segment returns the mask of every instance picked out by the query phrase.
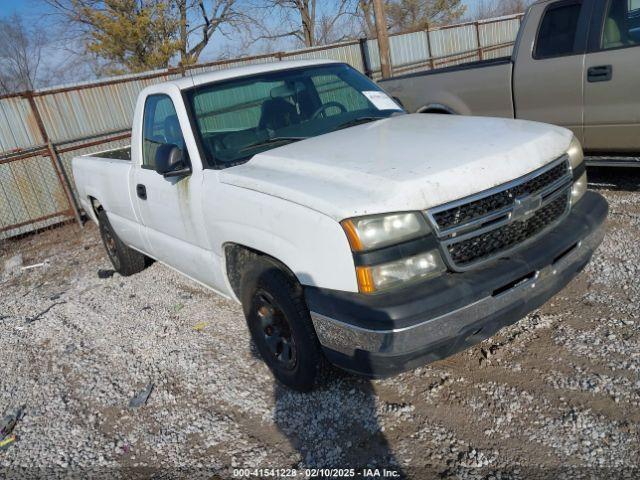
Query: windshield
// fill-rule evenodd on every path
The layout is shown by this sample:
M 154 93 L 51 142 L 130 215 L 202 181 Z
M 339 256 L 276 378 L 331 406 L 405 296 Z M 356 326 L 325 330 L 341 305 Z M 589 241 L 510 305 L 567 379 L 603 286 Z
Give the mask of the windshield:
M 349 66 L 342 64 L 330 64 L 267 73 L 221 82 L 203 85 L 187 91 L 186 97 L 195 121 L 196 132 L 208 165 L 222 168 L 246 161 L 258 153 L 339 129 L 383 118 L 403 110 L 373 82 Z

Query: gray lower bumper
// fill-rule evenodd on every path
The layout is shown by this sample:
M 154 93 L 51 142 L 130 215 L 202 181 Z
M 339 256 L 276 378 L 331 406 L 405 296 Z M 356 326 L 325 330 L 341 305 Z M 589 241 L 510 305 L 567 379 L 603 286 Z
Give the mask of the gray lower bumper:
M 570 252 L 556 263 L 534 273 L 533 277 L 510 289 L 495 296 L 486 297 L 464 307 L 416 325 L 393 330 L 371 330 L 346 324 L 317 313 L 311 313 L 315 328 L 322 345 L 345 354 L 351 355 L 358 349 L 388 355 L 402 355 L 420 349 L 426 345 L 440 339 L 453 337 L 467 326 L 482 318 L 492 316 L 510 306 L 526 301 L 534 296 L 554 290 L 565 277 L 566 271 L 577 272 L 576 266 L 583 267 L 603 238 L 603 229 L 601 228 L 582 241 Z
M 315 310 L 313 298 L 310 303 L 311 315 L 318 337 L 330 361 L 346 369 L 372 376 L 385 376 L 448 355 L 487 338 L 504 326 L 513 323 L 544 303 L 572 280 L 587 263 L 604 236 L 603 224 L 607 210 L 606 201 L 596 193 L 589 192 L 591 200 L 595 201 L 602 214 L 586 230 L 580 239 L 568 238 L 569 245 L 560 254 L 546 253 L 551 257 L 545 261 L 539 257 L 549 251 L 544 242 L 557 242 L 559 235 L 540 240 L 538 247 L 531 249 L 536 257 L 536 268 L 514 279 L 503 288 L 494 289 L 486 295 L 435 316 L 425 315 L 422 319 L 413 314 L 411 324 L 386 329 L 372 328 L 355 324 Z M 476 276 L 472 281 L 479 284 L 491 284 L 492 271 L 488 269 L 486 279 Z M 380 308 L 370 308 L 372 314 Z M 367 315 L 367 309 L 362 309 L 363 315 Z M 426 304 L 432 303 L 425 297 Z

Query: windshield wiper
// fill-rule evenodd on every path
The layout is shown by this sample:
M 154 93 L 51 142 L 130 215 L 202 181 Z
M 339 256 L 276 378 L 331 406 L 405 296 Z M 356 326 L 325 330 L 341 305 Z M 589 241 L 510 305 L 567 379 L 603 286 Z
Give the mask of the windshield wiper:
M 370 122 L 382 119 L 387 118 L 382 116 L 362 116 L 345 122 L 337 126 L 336 130 L 338 130 Z
M 306 137 L 282 136 L 276 137 L 265 139 L 267 140 L 262 141 L 246 146 L 239 150 L 239 152 L 243 152 L 251 149 L 269 145 L 273 143 L 286 142 L 293 142 L 303 140 L 309 138 Z

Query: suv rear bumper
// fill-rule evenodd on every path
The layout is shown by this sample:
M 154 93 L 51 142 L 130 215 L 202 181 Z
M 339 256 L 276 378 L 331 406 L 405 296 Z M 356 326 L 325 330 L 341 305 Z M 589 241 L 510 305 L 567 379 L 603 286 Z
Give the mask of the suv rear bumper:
M 588 191 L 561 223 L 522 250 L 484 268 L 462 273 L 452 273 L 387 294 L 367 295 L 305 287 L 305 294 L 317 334 L 327 358 L 340 368 L 371 377 L 384 377 L 446 357 L 488 338 L 501 328 L 515 322 L 543 304 L 571 281 L 586 265 L 603 238 L 608 205 L 602 195 Z

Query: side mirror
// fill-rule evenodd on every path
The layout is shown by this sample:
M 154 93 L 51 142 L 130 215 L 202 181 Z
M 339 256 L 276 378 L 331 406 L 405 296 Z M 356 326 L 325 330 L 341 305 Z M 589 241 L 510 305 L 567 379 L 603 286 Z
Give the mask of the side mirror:
M 404 105 L 400 99 L 396 96 L 392 96 L 393 100 L 404 109 L 406 110 Z
M 187 164 L 182 150 L 173 144 L 162 144 L 157 149 L 155 157 L 156 172 L 167 178 L 172 177 L 187 175 L 191 173 L 191 169 Z

